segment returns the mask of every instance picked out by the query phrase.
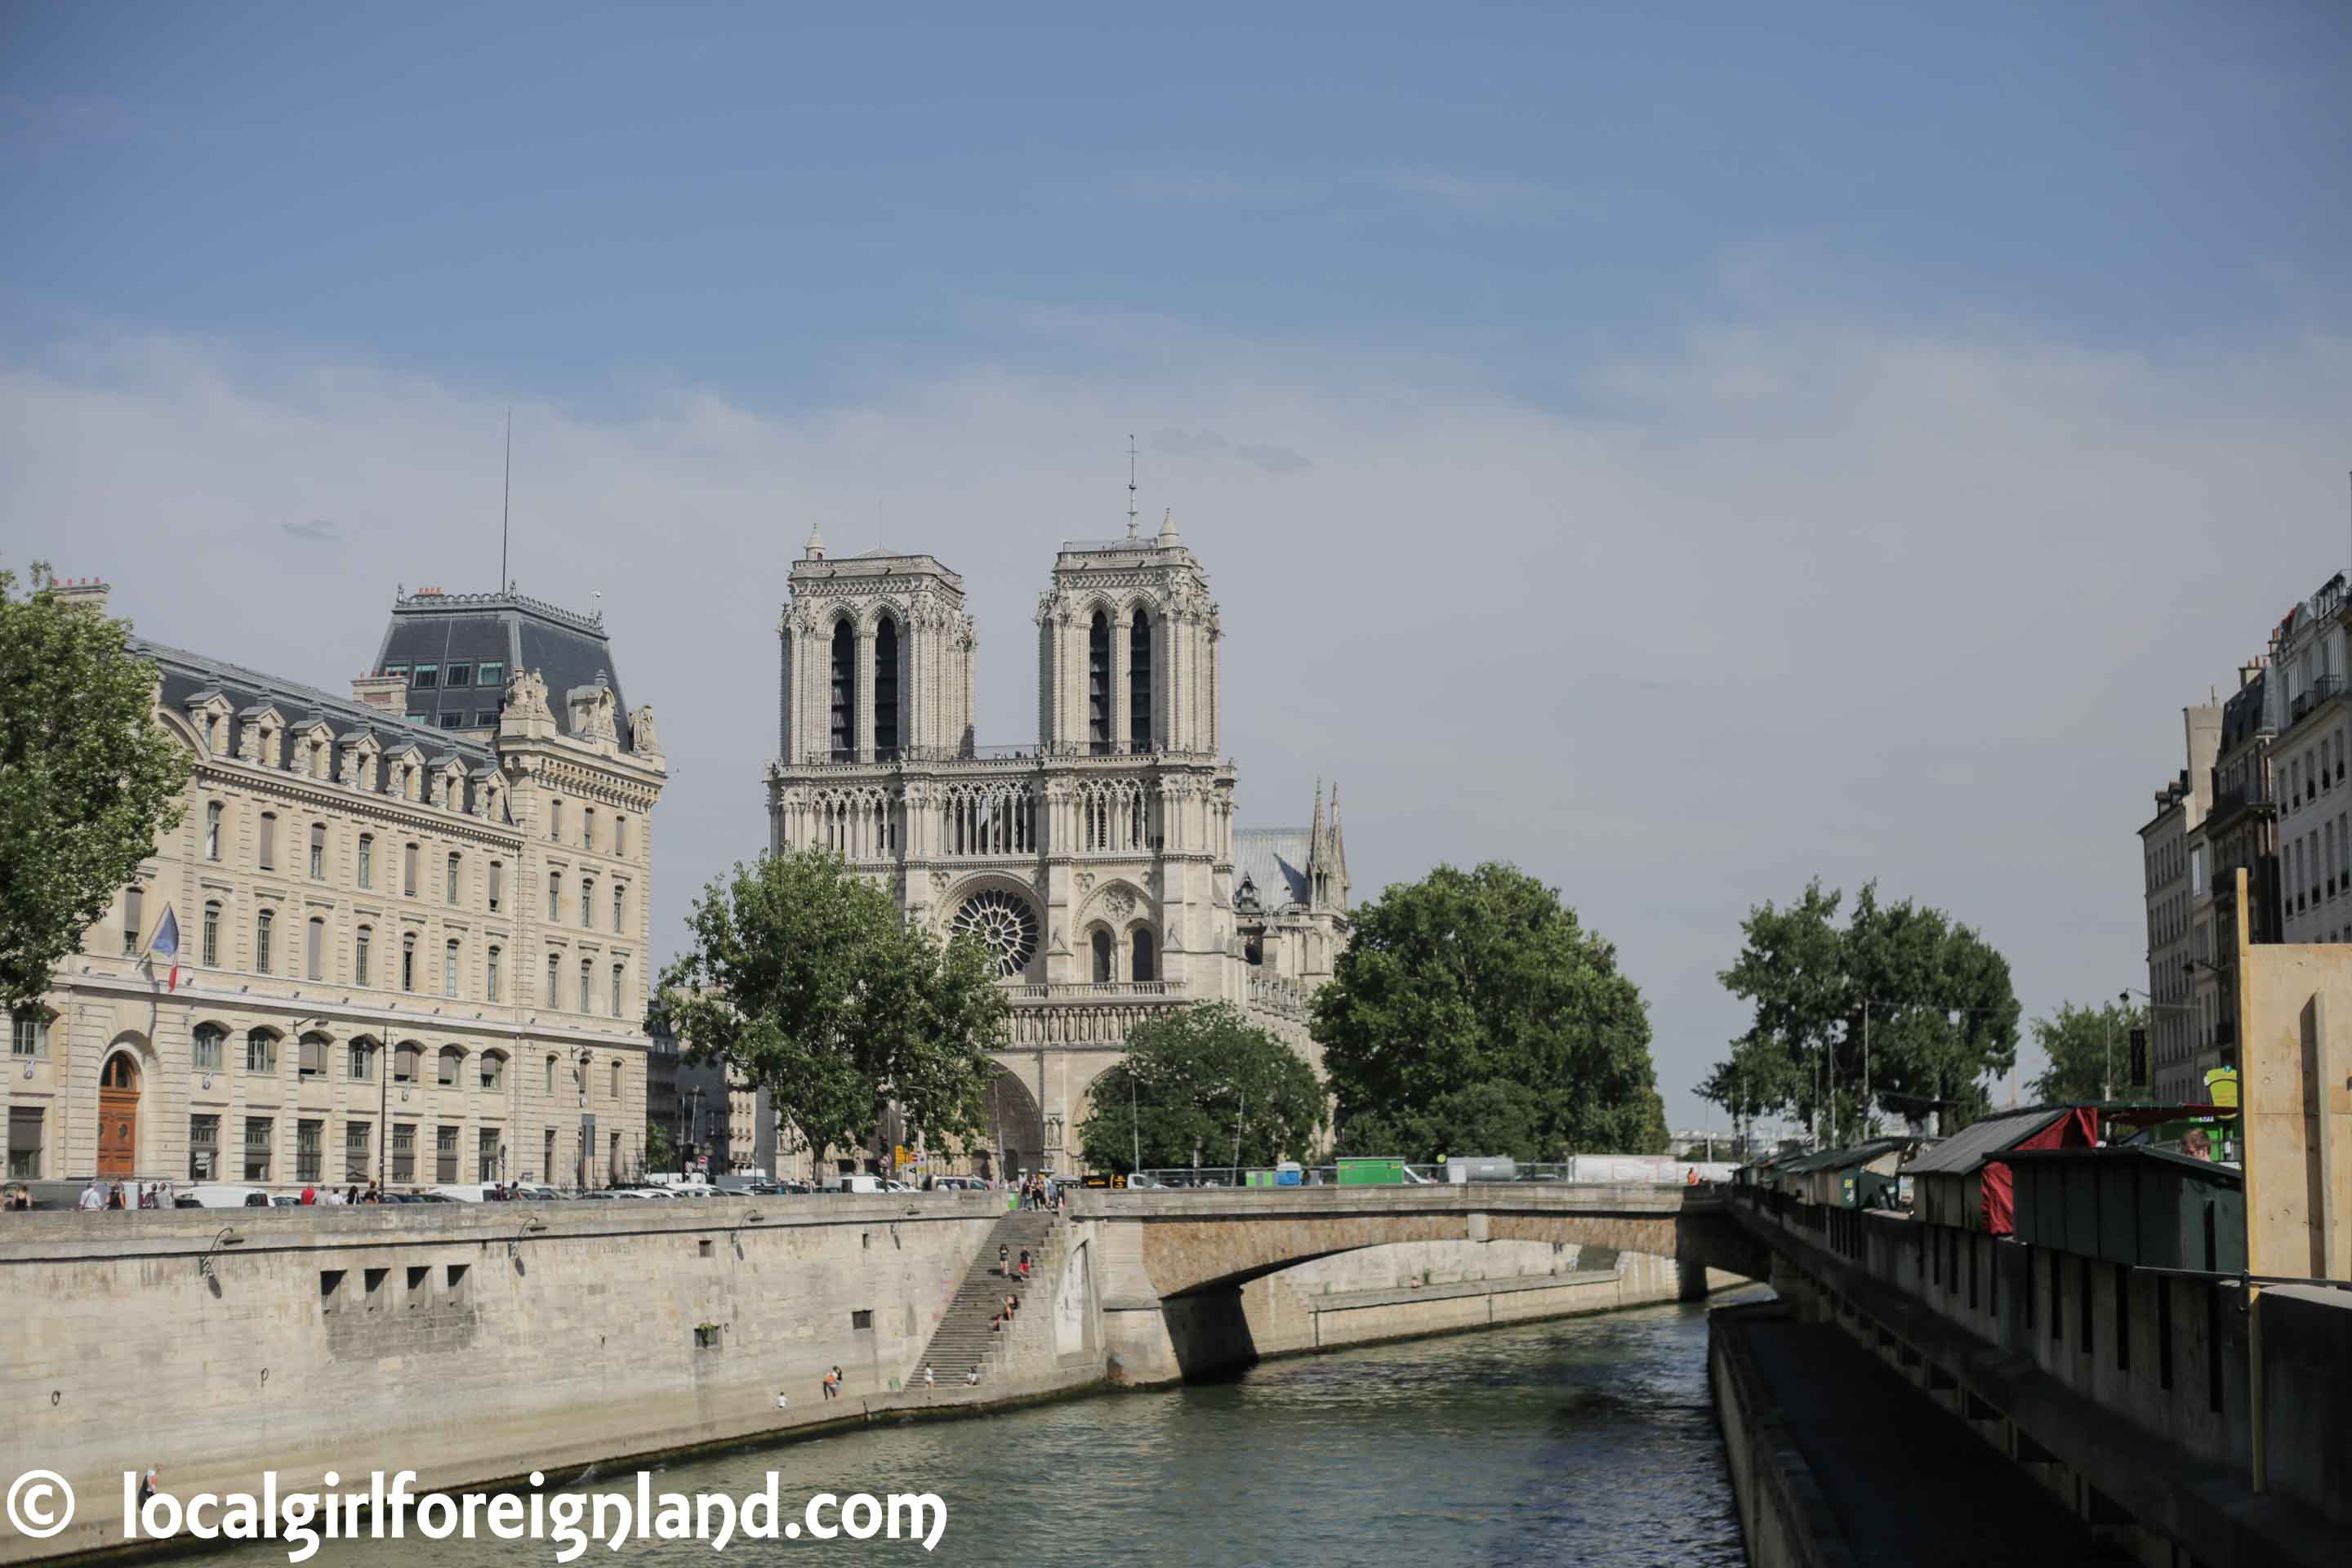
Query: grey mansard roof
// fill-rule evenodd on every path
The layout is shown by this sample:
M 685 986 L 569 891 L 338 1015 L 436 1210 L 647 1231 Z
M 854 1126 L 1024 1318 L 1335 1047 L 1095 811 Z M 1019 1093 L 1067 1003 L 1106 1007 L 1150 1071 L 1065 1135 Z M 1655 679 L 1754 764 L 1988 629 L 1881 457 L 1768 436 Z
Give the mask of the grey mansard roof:
M 611 688 L 622 721 L 617 727 L 624 751 L 632 751 L 625 702 L 600 613 L 584 616 L 517 594 L 456 595 L 427 589 L 398 596 L 374 668 L 379 672 L 397 666 L 412 675 L 417 664 L 433 664 L 445 683 L 453 665 L 467 665 L 477 671 L 484 661 L 501 663 L 506 679 L 526 668 L 541 673 L 559 732 L 571 736 L 572 716 L 567 698 L 573 689 L 593 687 L 601 679 Z M 444 714 L 464 715 L 457 728 L 477 730 L 476 716 L 499 710 L 504 691 L 475 685 L 418 690 L 411 681 L 404 711 L 428 714 L 438 727 Z
M 228 755 L 235 756 L 242 744 L 246 725 L 273 707 L 284 721 L 289 737 L 321 721 L 333 731 L 337 752 L 336 776 L 340 779 L 341 745 L 363 733 L 373 732 L 383 755 L 390 756 L 413 745 L 421 752 L 429 768 L 436 770 L 454 758 L 476 779 L 496 774 L 499 763 L 489 742 L 419 724 L 335 694 L 219 659 L 133 636 L 126 643 L 131 652 L 158 665 L 162 673 L 162 707 L 184 716 L 192 706 L 219 696 L 230 705 L 233 715 Z M 289 771 L 295 753 L 291 745 L 281 747 L 280 768 Z M 388 770 L 379 770 L 376 793 L 383 793 L 391 777 Z
M 1288 904 L 1307 905 L 1310 898 L 1307 874 L 1311 839 L 1310 828 L 1236 828 L 1234 833 L 1234 894 L 1238 900 L 1244 882 L 1252 883 L 1259 908 L 1272 912 Z

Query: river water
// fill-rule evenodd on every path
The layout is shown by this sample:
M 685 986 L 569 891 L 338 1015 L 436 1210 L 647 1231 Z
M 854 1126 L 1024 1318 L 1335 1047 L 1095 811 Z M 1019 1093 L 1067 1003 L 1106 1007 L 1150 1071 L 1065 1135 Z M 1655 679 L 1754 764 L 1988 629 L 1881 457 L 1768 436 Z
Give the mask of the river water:
M 937 1551 L 884 1541 L 735 1542 L 720 1557 L 698 1542 L 630 1542 L 616 1554 L 597 1544 L 578 1561 L 673 1565 L 791 1556 L 804 1563 L 1360 1565 L 1651 1564 L 1728 1568 L 1744 1562 L 1722 1449 L 1706 1394 L 1705 1309 L 1671 1306 L 1267 1363 L 1225 1383 L 1078 1399 L 966 1422 L 907 1422 L 664 1468 L 653 1477 L 653 1492 L 753 1491 L 776 1469 L 787 1520 L 815 1492 L 937 1492 L 950 1510 Z M 326 1542 L 314 1563 L 504 1568 L 553 1562 L 556 1548 L 544 1542 Z M 282 1544 L 178 1560 L 246 1568 L 284 1559 Z M 635 1490 L 634 1474 L 608 1481 Z

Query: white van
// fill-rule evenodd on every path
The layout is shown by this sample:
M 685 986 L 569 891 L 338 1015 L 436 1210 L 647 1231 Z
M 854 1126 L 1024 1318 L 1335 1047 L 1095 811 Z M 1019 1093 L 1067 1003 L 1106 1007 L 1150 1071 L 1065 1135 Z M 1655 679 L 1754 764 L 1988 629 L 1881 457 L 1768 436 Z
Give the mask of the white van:
M 479 1203 L 493 1201 L 488 1194 L 494 1190 L 491 1184 L 460 1184 L 434 1186 L 427 1190 L 457 1202 Z
M 274 1205 L 268 1190 L 261 1186 L 217 1184 L 201 1184 L 178 1189 L 174 1195 L 175 1206 L 215 1208 L 267 1208 Z
M 837 1177 L 835 1190 L 843 1194 L 881 1194 L 885 1190 L 882 1179 L 872 1174 L 842 1174 Z

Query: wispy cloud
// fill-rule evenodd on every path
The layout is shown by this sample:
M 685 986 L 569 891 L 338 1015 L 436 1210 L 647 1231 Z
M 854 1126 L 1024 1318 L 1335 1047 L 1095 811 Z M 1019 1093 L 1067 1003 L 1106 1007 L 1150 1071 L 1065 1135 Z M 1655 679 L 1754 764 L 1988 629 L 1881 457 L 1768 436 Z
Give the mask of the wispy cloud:
M 1167 507 L 1212 575 L 1225 635 L 1223 715 L 1248 823 L 1304 821 L 1318 773 L 1345 780 L 1358 895 L 1444 860 L 1510 858 L 1560 886 L 1647 992 L 1672 1114 L 1696 1115 L 1685 1090 L 1743 1021 L 1715 983 L 1750 903 L 1791 896 L 1811 874 L 1945 905 L 2009 953 L 2028 1008 L 2114 992 L 2142 962 L 2136 803 L 2179 767 L 2178 708 L 2227 678 L 2278 612 L 2340 565 L 2341 437 L 2352 412 L 2340 342 L 2165 364 L 2010 332 L 1934 337 L 1795 313 L 1696 331 L 1660 354 L 1591 369 L 1569 415 L 1417 363 L 1125 325 L 1151 375 L 953 370 L 868 388 L 854 405 L 785 416 L 678 385 L 594 419 L 528 400 L 515 409 L 513 574 L 528 593 L 587 607 L 599 589 L 628 694 L 660 705 L 673 763 L 655 929 L 667 942 L 694 890 L 765 841 L 755 784 L 773 736 L 745 718 L 772 700 L 781 539 L 887 537 L 963 572 L 981 635 L 980 740 L 1027 738 L 1037 711 L 1027 624 L 1060 537 L 1118 532 L 1126 513 L 1124 431 L 1145 431 L 1144 513 Z M 0 508 L 7 552 L 113 580 L 116 604 L 152 636 L 315 681 L 365 662 L 396 582 L 489 586 L 496 577 L 503 394 L 345 363 L 239 353 L 177 339 L 123 339 L 0 369 Z M 317 601 L 323 562 L 339 585 L 331 617 L 219 621 L 219 603 Z M 260 515 L 304 549 L 242 550 Z M 1317 475 L 1311 502 L 1277 473 L 1307 453 Z
M 1420 167 L 1389 170 L 1371 177 L 1377 186 L 1421 204 L 1487 219 L 1544 220 L 1596 218 L 1603 210 L 1595 199 L 1551 184 L 1509 175 Z

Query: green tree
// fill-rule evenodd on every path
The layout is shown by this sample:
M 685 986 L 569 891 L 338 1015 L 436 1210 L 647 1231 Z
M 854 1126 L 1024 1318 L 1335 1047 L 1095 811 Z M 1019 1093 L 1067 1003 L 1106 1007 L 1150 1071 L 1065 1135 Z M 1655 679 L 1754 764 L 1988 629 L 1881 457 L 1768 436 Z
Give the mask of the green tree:
M 1008 1006 L 992 956 L 966 936 L 945 944 L 903 921 L 894 899 L 825 850 L 770 855 L 709 884 L 689 914 L 690 946 L 662 973 L 657 1008 L 689 1062 L 724 1062 L 747 1084 L 769 1089 L 774 1108 L 813 1147 L 857 1147 L 868 1142 L 886 1099 L 898 1104 L 908 1133 L 937 1140 L 977 1134 L 992 1064 L 986 1053 L 1003 1040 Z
M 2034 1041 L 2049 1059 L 2050 1066 L 2032 1081 L 2035 1095 L 2044 1103 L 2131 1098 L 2129 1032 L 2146 1025 L 2145 1010 L 2116 1002 L 2095 1007 L 2062 1004 L 2053 1017 L 2032 1020 Z
M 155 847 L 157 836 L 180 823 L 192 761 L 187 750 L 153 721 L 157 668 L 127 650 L 128 624 L 58 598 L 47 565 L 35 563 L 25 598 L 16 597 L 15 573 L 0 568 L 0 994 L 9 1007 L 31 1002 L 46 991 L 56 964 L 72 952 Z
M 1744 948 L 1718 980 L 1752 1006 L 1751 1026 L 1700 1087 L 1701 1094 L 1741 1116 L 1791 1111 L 1834 1141 L 1860 1137 L 1873 1108 L 1882 1100 L 1936 1104 L 1948 1126 L 1967 1125 L 1990 1105 L 1986 1081 L 2007 1072 L 2015 1063 L 2019 1014 L 2006 960 L 1974 931 L 1938 910 L 1904 902 L 1883 906 L 1873 883 L 1862 889 L 1849 919 L 1840 924 L 1843 895 L 1814 879 L 1800 900 L 1784 908 L 1767 902 L 1751 910 L 1743 924 Z
M 1656 1091 L 1645 1004 L 1633 982 L 1618 971 L 1612 946 L 1582 926 L 1552 889 L 1508 865 L 1487 863 L 1470 872 L 1442 865 L 1419 882 L 1394 886 L 1357 911 L 1351 941 L 1315 1004 L 1314 1034 L 1322 1046 L 1344 1146 L 1353 1149 L 1375 1136 L 1396 1146 L 1363 1152 L 1423 1155 L 1508 1152 L 1548 1160 L 1580 1152 L 1649 1152 L 1666 1147 L 1663 1104 Z
M 668 1128 L 657 1122 L 649 1122 L 645 1142 L 645 1158 L 646 1170 L 656 1172 L 673 1172 L 678 1169 L 679 1158 Z
M 1232 1164 L 1263 1166 L 1311 1152 L 1324 1119 L 1325 1100 L 1312 1069 L 1297 1054 L 1229 1004 L 1199 1004 L 1149 1020 L 1130 1032 L 1126 1058 L 1097 1078 L 1090 1091 L 1091 1112 L 1078 1131 L 1085 1157 L 1091 1168 L 1126 1173 L 1135 1170 L 1138 1148 L 1144 1169 Z
M 1343 1154 L 1400 1156 L 1414 1163 L 1435 1163 L 1451 1154 L 1507 1155 L 1524 1161 L 1543 1161 L 1553 1157 L 1533 1101 L 1519 1085 L 1486 1081 L 1464 1086 L 1440 1096 L 1426 1110 L 1365 1111 L 1349 1121 L 1335 1151 Z

